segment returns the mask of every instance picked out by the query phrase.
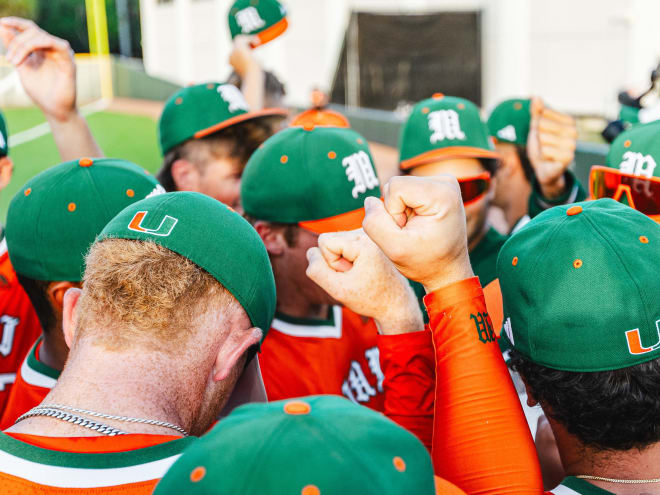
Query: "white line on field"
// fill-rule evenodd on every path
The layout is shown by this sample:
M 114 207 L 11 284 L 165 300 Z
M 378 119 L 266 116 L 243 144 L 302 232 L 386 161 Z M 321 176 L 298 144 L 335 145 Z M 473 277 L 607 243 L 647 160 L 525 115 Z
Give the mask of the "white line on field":
M 9 146 L 12 148 L 33 140 L 50 133 L 50 128 L 49 123 L 45 122 L 26 130 L 17 133 L 9 137 Z M 105 99 L 101 99 L 81 107 L 81 112 L 84 117 L 104 110 L 108 108 L 110 102 Z

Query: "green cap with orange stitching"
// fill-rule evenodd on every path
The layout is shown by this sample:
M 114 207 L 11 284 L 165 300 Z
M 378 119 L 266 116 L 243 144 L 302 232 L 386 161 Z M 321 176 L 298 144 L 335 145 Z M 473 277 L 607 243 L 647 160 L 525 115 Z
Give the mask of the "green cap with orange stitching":
M 489 130 L 491 136 L 498 141 L 508 143 L 515 144 L 519 146 L 526 146 L 529 133 L 531 118 L 531 99 L 510 99 L 502 102 L 493 109 L 488 119 L 487 123 Z
M 110 220 L 125 207 L 150 195 L 165 193 L 161 185 L 142 168 L 128 161 L 108 158 L 93 159 L 84 158 L 76 161 L 65 162 L 40 173 L 25 184 L 12 199 L 8 210 L 6 226 L 6 238 L 10 259 L 16 272 L 36 280 L 53 281 L 81 281 L 84 269 L 84 256 L 96 237 Z
M 433 97 L 417 103 L 402 128 L 399 145 L 400 157 L 400 169 L 405 170 L 435 161 L 452 158 L 498 158 L 487 127 L 481 119 L 478 108 L 471 102 L 462 98 L 444 95 L 437 93 Z
M 596 372 L 630 367 L 660 357 L 660 277 L 652 267 L 660 255 L 660 225 L 641 213 L 611 199 L 592 201 L 549 209 L 536 217 L 507 241 L 500 251 L 497 268 L 504 304 L 504 322 L 502 336 L 504 342 L 535 363 L 554 369 L 577 372 Z
M 371 495 L 404 494 L 435 495 L 433 470 L 429 454 L 416 437 L 381 414 L 337 396 L 313 396 L 300 399 L 242 406 L 218 423 L 214 429 L 189 446 L 156 487 L 154 495 L 202 494 L 227 495 L 231 494 L 258 495 L 292 494 L 301 495 Z
M 263 243 L 254 229 L 242 216 L 213 198 L 194 192 L 173 192 L 145 199 L 127 207 L 111 220 L 99 235 L 97 242 L 110 238 L 129 239 L 156 243 L 188 259 L 208 272 L 234 296 L 245 310 L 254 326 L 259 327 L 266 335 L 275 312 L 275 285 L 271 265 Z
M 241 91 L 235 85 L 211 82 L 184 88 L 172 95 L 165 105 L 159 121 L 159 142 L 163 155 L 175 147 L 190 139 L 196 139 L 204 137 L 241 122 L 262 117 L 275 115 L 283 116 L 287 114 L 286 110 L 278 108 L 266 109 L 256 112 L 249 112 L 249 108 Z
M 239 35 L 252 35 L 257 37 L 258 41 L 258 45 L 264 44 L 274 39 L 283 33 L 288 28 L 287 13 L 286 9 L 278 0 L 236 0 L 230 9 L 228 15 L 228 21 L 232 39 Z
M 272 136 L 252 155 L 244 171 L 241 186 L 241 201 L 246 213 L 256 219 L 281 223 L 296 224 L 317 233 L 351 230 L 360 228 L 364 217 L 364 199 L 369 196 L 381 197 L 379 183 L 366 140 L 358 133 L 348 128 L 318 127 L 309 124 L 304 127 L 291 127 Z
M 611 145 L 605 161 L 606 166 L 617 169 L 624 173 L 644 177 L 660 177 L 660 120 L 638 125 L 620 134 Z

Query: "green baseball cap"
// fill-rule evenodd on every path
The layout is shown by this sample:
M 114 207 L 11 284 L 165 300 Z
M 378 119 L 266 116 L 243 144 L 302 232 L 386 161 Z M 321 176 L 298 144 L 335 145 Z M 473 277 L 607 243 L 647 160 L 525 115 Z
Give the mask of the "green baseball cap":
M 232 39 L 239 35 L 256 35 L 259 41 L 259 45 L 264 44 L 274 39 L 283 33 L 287 29 L 288 25 L 286 8 L 277 0 L 236 0 L 233 4 L 228 13 L 228 21 Z
M 275 284 L 272 270 L 266 250 L 259 236 L 249 223 L 233 210 L 214 199 L 196 192 L 174 192 L 148 198 L 135 203 L 124 209 L 111 220 L 97 238 L 97 242 L 111 238 L 129 239 L 156 243 L 188 259 L 208 272 L 234 296 L 245 310 L 254 326 L 259 327 L 266 335 L 275 312 Z
M 190 139 L 198 139 L 212 134 L 226 128 L 248 120 L 274 115 L 283 116 L 287 114 L 286 110 L 279 108 L 266 109 L 256 112 L 249 112 L 249 108 L 241 91 L 235 85 L 224 83 L 211 82 L 183 88 L 170 97 L 165 105 L 159 121 L 159 142 L 163 155 L 175 147 Z
M 554 369 L 578 372 L 593 372 L 626 368 L 660 357 L 660 278 L 652 267 L 657 260 L 660 247 L 660 226 L 643 214 L 611 199 L 593 201 L 552 208 L 537 216 L 503 245 L 498 258 L 497 268 L 504 304 L 504 322 L 502 336 L 505 346 L 511 346 L 535 363 Z
M 478 108 L 471 102 L 465 99 L 436 93 L 433 97 L 417 103 L 402 128 L 399 145 L 400 157 L 400 169 L 405 170 L 438 160 L 463 157 L 486 158 L 495 158 L 499 157 L 489 136 L 488 129 L 481 119 Z
M 531 99 L 509 99 L 500 103 L 494 108 L 489 117 L 487 123 L 489 130 L 491 136 L 498 141 L 508 143 L 515 144 L 519 146 L 526 146 L 529 132 L 531 117 Z
M 36 280 L 53 281 L 81 281 L 84 269 L 84 256 L 96 237 L 103 228 L 116 214 L 127 206 L 152 194 L 165 193 L 161 185 L 142 168 L 125 160 L 106 158 L 94 159 L 84 158 L 79 160 L 66 162 L 45 170 L 26 183 L 13 198 L 9 206 L 6 225 L 6 239 L 11 262 L 16 272 Z
M 0 157 L 8 156 L 9 150 L 8 139 L 9 139 L 6 121 L 4 116 L 2 112 L 0 112 Z
M 611 145 L 605 161 L 606 166 L 617 169 L 621 172 L 642 177 L 660 177 L 660 121 L 654 121 L 649 123 L 637 125 L 619 135 Z
M 365 495 L 406 494 L 431 495 L 435 493 L 433 469 L 428 452 L 416 437 L 381 414 L 337 396 L 312 396 L 300 399 L 242 406 L 216 425 L 213 430 L 188 447 L 155 488 L 154 494 L 228 494 Z
M 348 128 L 328 127 L 317 127 L 307 123 L 304 127 L 291 127 L 272 136 L 252 155 L 243 173 L 241 187 L 241 200 L 245 212 L 256 219 L 282 223 L 297 224 L 316 233 L 360 229 L 364 216 L 364 199 L 369 196 L 380 196 L 379 181 L 366 140 L 358 133 Z

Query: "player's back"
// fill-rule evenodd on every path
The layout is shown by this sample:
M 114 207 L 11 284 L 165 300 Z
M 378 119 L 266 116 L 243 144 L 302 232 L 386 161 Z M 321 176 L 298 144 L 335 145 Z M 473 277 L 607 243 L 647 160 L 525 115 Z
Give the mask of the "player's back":
M 0 412 L 4 409 L 8 397 L 15 380 L 16 374 L 29 350 L 41 333 L 41 328 L 36 314 L 27 295 L 18 281 L 7 251 L 6 242 L 4 238 L 0 243 Z
M 184 438 L 173 436 L 135 434 L 112 436 L 80 437 L 51 437 L 0 433 L 0 493 L 5 495 L 84 494 L 100 495 L 121 493 L 126 495 L 150 494 L 158 481 L 178 458 L 182 450 L 194 441 L 194 437 Z
M 376 325 L 372 319 L 362 317 L 342 306 L 333 306 L 331 316 L 326 320 L 303 320 L 276 314 L 267 337 L 262 346 L 262 353 L 259 358 L 267 394 L 270 401 L 310 395 L 329 394 L 342 395 L 360 404 L 382 411 L 383 407 L 383 375 L 380 365 Z

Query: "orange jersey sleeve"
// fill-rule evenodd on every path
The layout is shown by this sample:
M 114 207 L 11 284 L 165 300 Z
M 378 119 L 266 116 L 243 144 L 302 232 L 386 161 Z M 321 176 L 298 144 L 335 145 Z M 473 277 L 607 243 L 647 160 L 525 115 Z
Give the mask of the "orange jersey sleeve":
M 331 320 L 321 322 L 299 320 L 277 315 L 263 344 L 259 360 L 268 399 L 272 401 L 317 394 L 343 395 L 355 402 L 379 411 L 383 411 L 384 394 L 383 389 L 384 376 L 381 369 L 376 327 L 373 320 L 359 316 L 346 308 L 335 306 Z
M 7 401 L 18 371 L 24 358 L 32 345 L 41 334 L 41 328 L 36 314 L 26 293 L 18 282 L 7 252 L 3 241 L 0 247 L 0 413 L 4 410 Z
M 478 278 L 474 277 L 451 285 L 427 295 L 424 300 L 429 315 L 436 356 L 436 383 L 432 457 L 436 474 L 471 494 L 543 494 L 540 471 L 533 441 L 517 396 L 499 349 Z
M 380 351 L 381 367 L 385 378 L 383 383 L 385 395 L 384 414 L 397 423 L 417 436 L 430 452 L 433 429 L 435 378 L 435 359 L 431 333 L 427 328 L 423 331 L 388 336 L 378 335 L 378 346 Z

